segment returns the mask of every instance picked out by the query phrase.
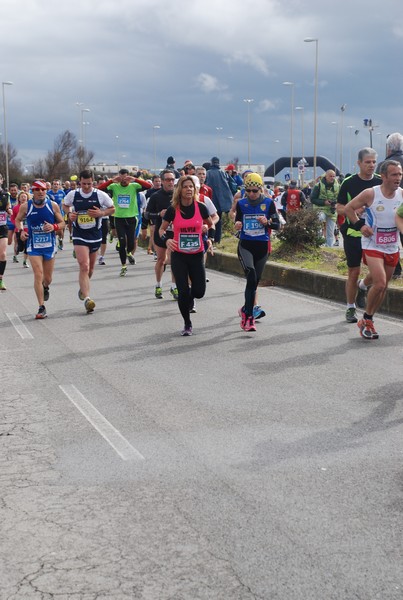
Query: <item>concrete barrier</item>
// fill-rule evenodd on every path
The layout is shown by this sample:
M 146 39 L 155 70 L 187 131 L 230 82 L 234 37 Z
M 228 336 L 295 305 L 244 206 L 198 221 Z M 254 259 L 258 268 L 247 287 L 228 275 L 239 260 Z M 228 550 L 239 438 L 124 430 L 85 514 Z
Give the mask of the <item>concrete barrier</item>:
M 261 285 L 272 285 L 291 289 L 316 296 L 345 303 L 345 288 L 346 278 L 341 276 L 332 276 L 321 272 L 295 268 L 287 265 L 269 260 L 266 264 L 262 276 Z M 243 277 L 244 273 L 237 256 L 233 254 L 216 251 L 213 257 L 208 253 L 207 268 Z M 403 289 L 391 287 L 388 290 L 380 311 L 395 316 L 403 316 Z

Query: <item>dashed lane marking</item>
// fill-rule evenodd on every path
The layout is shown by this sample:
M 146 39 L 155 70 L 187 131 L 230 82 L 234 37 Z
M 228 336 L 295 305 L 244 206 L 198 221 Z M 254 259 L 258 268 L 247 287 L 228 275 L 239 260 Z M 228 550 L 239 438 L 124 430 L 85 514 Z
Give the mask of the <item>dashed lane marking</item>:
M 133 447 L 126 439 L 85 397 L 74 385 L 60 385 L 59 387 L 67 397 L 98 432 L 110 445 L 122 459 L 126 461 L 135 460 L 144 460 L 144 456 Z
M 21 320 L 16 313 L 6 313 L 7 318 L 8 318 L 15 329 L 22 339 L 33 339 L 33 336 L 27 328 L 22 322 Z

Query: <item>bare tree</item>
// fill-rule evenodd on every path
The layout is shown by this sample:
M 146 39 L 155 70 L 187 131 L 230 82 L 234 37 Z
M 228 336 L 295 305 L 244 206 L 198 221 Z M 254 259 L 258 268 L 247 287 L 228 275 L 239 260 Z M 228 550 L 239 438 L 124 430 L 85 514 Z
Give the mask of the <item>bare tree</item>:
M 17 151 L 10 142 L 8 145 L 8 155 L 9 177 L 10 182 L 20 183 L 22 180 L 22 166 L 21 162 L 17 157 Z M 6 172 L 6 164 L 5 149 L 2 144 L 0 147 L 0 173 L 4 176 Z

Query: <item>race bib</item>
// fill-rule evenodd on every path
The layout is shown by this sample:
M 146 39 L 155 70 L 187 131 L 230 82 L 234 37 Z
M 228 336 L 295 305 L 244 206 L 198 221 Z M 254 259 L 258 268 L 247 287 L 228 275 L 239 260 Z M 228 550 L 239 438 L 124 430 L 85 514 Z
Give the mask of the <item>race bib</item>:
M 264 235 L 265 231 L 265 227 L 257 220 L 258 215 L 244 215 L 244 230 L 247 235 L 252 237 Z
M 78 214 L 77 219 L 77 223 L 81 229 L 90 229 L 95 227 L 96 225 L 96 220 L 94 217 L 90 217 L 87 213 L 81 213 L 83 214 Z
M 199 234 L 195 233 L 179 233 L 179 243 L 178 247 L 180 251 L 185 252 L 196 252 L 201 249 L 200 238 Z
M 397 243 L 398 239 L 397 234 L 397 228 L 379 228 L 378 226 L 376 233 L 376 245 L 386 245 L 393 244 Z
M 34 249 L 41 249 L 52 248 L 53 246 L 52 232 L 34 231 L 32 233 L 32 244 Z
M 5 225 L 6 225 L 7 221 L 7 213 L 5 211 L 1 211 L 0 214 L 0 226 Z
M 119 208 L 128 209 L 130 206 L 130 195 L 118 195 L 117 202 Z

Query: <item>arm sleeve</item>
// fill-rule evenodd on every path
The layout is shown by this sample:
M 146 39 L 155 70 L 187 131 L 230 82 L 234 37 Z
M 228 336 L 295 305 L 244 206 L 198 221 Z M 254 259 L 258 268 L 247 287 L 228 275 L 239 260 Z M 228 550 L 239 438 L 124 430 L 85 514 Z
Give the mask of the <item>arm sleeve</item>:
M 114 180 L 110 179 L 109 180 L 98 185 L 97 189 L 101 190 L 105 190 L 110 185 L 114 182 L 112 181 Z
M 318 185 L 315 185 L 311 192 L 310 199 L 311 203 L 317 206 L 322 206 L 324 205 L 324 201 L 319 199 L 319 197 L 320 189 Z
M 172 222 L 175 216 L 175 210 L 173 206 L 169 206 L 166 210 L 166 211 L 163 217 L 162 216 L 162 220 L 170 222 Z
M 206 206 L 203 203 L 199 202 L 199 208 L 201 215 L 203 219 L 204 220 L 208 219 L 210 215 L 208 210 Z
M 243 220 L 243 214 L 240 208 L 239 203 L 238 201 L 235 208 L 235 221 L 239 221 L 242 222 Z
M 340 204 L 345 205 L 347 204 L 349 200 L 347 191 L 347 187 L 343 182 L 339 190 L 337 201 Z
M 152 187 L 152 183 L 148 181 L 144 180 L 140 178 L 135 178 L 135 182 L 141 186 L 143 190 L 144 189 L 149 189 Z

